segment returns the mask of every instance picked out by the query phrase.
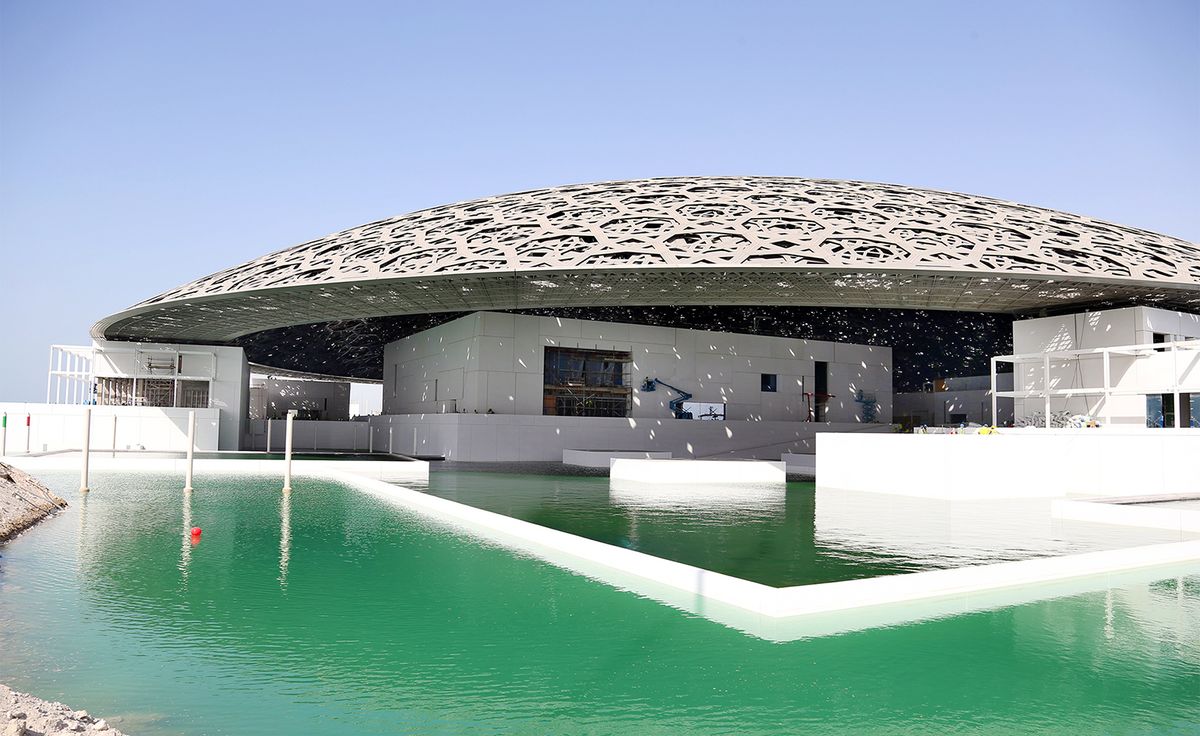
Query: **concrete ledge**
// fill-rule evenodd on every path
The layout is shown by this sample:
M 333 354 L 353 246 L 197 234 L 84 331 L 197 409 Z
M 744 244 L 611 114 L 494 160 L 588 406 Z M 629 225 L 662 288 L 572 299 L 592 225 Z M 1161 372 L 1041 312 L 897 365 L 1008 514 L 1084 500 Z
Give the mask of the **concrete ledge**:
M 322 475 L 332 472 L 353 474 L 385 481 L 401 481 L 428 478 L 429 464 L 425 461 L 372 461 L 292 460 L 293 476 Z M 280 459 L 196 459 L 193 463 L 196 487 L 202 486 L 204 474 L 217 474 L 278 475 L 282 481 L 285 461 Z M 186 458 L 144 458 L 121 456 L 114 458 L 109 455 L 93 452 L 89 461 L 91 472 L 118 471 L 133 471 L 178 474 L 182 480 L 186 467 Z M 80 452 L 46 456 L 26 456 L 6 458 L 6 462 L 33 474 L 39 471 L 80 471 Z
M 672 453 L 668 451 L 640 451 L 618 450 L 585 450 L 563 449 L 563 463 L 571 465 L 593 468 L 609 468 L 613 459 L 672 459 Z
M 782 462 L 739 460 L 691 460 L 683 459 L 661 460 L 614 459 L 610 467 L 610 477 L 612 481 L 646 484 L 669 484 L 680 485 L 703 484 L 743 484 L 786 483 L 786 469 Z
M 782 453 L 781 460 L 785 465 L 787 474 L 816 475 L 816 454 L 809 454 Z

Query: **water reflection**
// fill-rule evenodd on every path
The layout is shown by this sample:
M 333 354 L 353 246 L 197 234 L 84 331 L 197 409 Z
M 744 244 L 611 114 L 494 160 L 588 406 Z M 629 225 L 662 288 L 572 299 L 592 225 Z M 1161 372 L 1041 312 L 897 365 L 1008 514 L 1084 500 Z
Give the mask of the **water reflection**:
M 191 532 L 193 527 L 192 518 L 192 491 L 185 488 L 182 495 L 182 512 L 183 526 L 179 568 L 182 574 L 182 580 L 186 586 L 188 579 L 192 548 L 195 542 Z
M 58 693 L 81 707 L 119 716 L 158 704 L 163 717 L 138 731 L 153 736 L 196 734 L 443 732 L 508 733 L 548 732 L 713 734 L 981 732 L 1071 735 L 1085 722 L 1090 732 L 1170 733 L 1200 721 L 1196 668 L 1200 652 L 1200 568 L 1157 574 L 1162 580 L 1113 575 L 1092 592 L 1054 588 L 1057 599 L 1002 607 L 920 623 L 782 643 L 763 641 L 527 557 L 475 542 L 362 494 L 332 485 L 311 485 L 284 501 L 275 480 L 230 479 L 193 498 L 191 513 L 205 529 L 205 554 L 191 553 L 187 589 L 179 585 L 181 503 L 177 482 L 164 489 L 132 486 L 93 496 L 66 511 L 88 517 L 43 525 L 6 546 L 0 581 L 0 665 L 27 689 Z M 760 527 L 748 511 L 734 537 L 713 537 L 722 514 L 698 515 L 684 526 L 704 544 L 722 543 L 720 553 L 749 554 L 757 537 L 799 534 L 813 526 L 812 493 L 790 493 L 778 527 Z M 609 508 L 606 488 L 599 484 L 582 493 L 563 486 L 543 497 L 543 509 Z M 676 512 L 638 509 L 635 537 L 664 537 Z M 612 533 L 630 534 L 632 509 L 618 507 L 604 523 Z M 285 554 L 303 556 L 304 563 L 282 588 Z M 810 538 L 778 554 L 788 556 L 815 548 Z M 528 496 L 516 506 L 534 508 Z
M 289 563 L 291 551 L 292 534 L 291 529 L 291 491 L 286 489 L 281 492 L 280 505 L 280 531 L 279 554 L 279 581 L 282 589 L 286 589 Z
M 80 494 L 78 499 L 74 504 L 77 517 L 77 532 L 75 541 L 76 555 L 76 561 L 85 561 L 88 557 L 85 548 L 87 536 L 88 502 L 89 494 Z
M 748 512 L 757 515 L 783 512 L 786 501 L 786 487 L 783 483 L 734 485 L 710 484 L 684 487 L 667 484 L 646 484 L 626 481 L 614 480 L 609 482 L 609 499 L 612 504 L 636 510 L 671 511 L 690 513 L 729 513 Z
M 906 497 L 897 495 L 816 488 L 815 493 L 815 538 L 818 545 L 833 549 L 870 552 L 908 559 L 924 568 L 948 567 L 1025 559 L 1177 541 L 1198 535 L 1183 536 L 1177 531 L 1115 526 L 1054 518 L 1051 512 L 1052 499 L 950 500 Z

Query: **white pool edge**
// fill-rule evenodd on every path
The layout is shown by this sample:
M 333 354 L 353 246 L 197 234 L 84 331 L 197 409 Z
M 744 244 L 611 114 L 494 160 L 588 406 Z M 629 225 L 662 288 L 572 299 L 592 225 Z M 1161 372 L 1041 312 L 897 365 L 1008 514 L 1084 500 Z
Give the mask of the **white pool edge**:
M 364 478 L 333 473 L 329 477 L 484 538 L 598 580 L 695 613 L 766 639 L 785 640 L 906 622 L 936 616 L 1032 601 L 1107 587 L 1112 580 L 1128 573 L 1200 563 L 1200 540 L 1150 545 L 1114 550 L 782 588 L 776 588 L 589 539 L 424 493 Z

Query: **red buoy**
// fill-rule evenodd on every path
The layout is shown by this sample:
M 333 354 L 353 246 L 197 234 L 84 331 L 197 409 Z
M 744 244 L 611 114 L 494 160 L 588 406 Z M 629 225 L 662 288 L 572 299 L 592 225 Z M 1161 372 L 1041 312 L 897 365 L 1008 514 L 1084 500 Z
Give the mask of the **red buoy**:
M 200 537 L 202 533 L 201 527 L 191 527 L 191 537 Z

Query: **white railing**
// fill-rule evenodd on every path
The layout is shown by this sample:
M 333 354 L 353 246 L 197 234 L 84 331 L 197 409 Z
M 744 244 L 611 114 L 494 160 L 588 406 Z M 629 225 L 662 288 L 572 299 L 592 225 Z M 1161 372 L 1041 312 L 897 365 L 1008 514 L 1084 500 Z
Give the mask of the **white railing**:
M 1066 414 L 1052 411 L 1051 399 L 1055 397 L 1100 396 L 1104 398 L 1104 424 L 1111 424 L 1111 397 L 1123 395 L 1158 394 L 1172 394 L 1174 398 L 1174 426 L 1179 429 L 1181 420 L 1180 398 L 1182 379 L 1179 353 L 1190 351 L 1200 351 L 1200 338 L 1167 342 L 1127 345 L 1108 347 L 1050 351 L 1038 353 L 992 356 L 990 373 L 993 418 L 996 414 L 997 398 L 1044 398 L 1044 410 L 1036 415 L 1047 429 L 1053 427 L 1056 414 Z M 1133 389 L 1116 389 L 1112 382 L 1112 356 L 1128 357 L 1141 361 L 1166 352 L 1171 354 L 1170 382 L 1139 385 Z M 1065 360 L 1078 361 L 1088 358 L 1097 358 L 1103 362 L 1102 384 L 1098 386 L 1052 389 L 1052 362 Z M 1016 373 L 1020 366 L 1040 363 L 1042 368 L 1042 389 L 1016 390 L 1017 382 Z M 1002 362 L 1012 364 L 1014 368 L 1014 391 L 997 391 L 997 365 Z M 1189 355 L 1182 373 L 1190 373 L 1196 369 L 1196 358 Z

